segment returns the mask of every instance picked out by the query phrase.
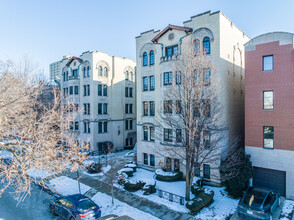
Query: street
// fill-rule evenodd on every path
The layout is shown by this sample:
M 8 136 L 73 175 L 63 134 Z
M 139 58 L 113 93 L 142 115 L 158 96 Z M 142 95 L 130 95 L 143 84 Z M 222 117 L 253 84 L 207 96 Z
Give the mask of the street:
M 49 206 L 50 200 L 54 199 L 54 197 L 45 192 L 41 191 L 37 186 L 33 186 L 31 195 L 28 195 L 24 201 L 17 205 L 17 201 L 13 197 L 8 191 L 4 193 L 0 199 L 0 220 L 19 220 L 40 219 L 38 220 L 45 219 L 58 219 L 58 217 L 52 216 L 49 211 Z

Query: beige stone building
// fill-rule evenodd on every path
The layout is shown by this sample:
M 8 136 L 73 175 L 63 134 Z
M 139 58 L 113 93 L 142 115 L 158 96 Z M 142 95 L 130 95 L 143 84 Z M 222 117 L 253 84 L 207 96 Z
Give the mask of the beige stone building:
M 207 55 L 213 62 L 216 73 L 221 79 L 220 83 L 223 89 L 222 101 L 223 115 L 222 119 L 223 125 L 226 129 L 223 144 L 220 148 L 224 153 L 230 141 L 239 135 L 243 136 L 244 104 L 244 44 L 250 39 L 236 26 L 221 12 L 207 12 L 194 16 L 189 20 L 184 22 L 182 26 L 168 25 L 164 30 L 152 30 L 141 33 L 136 39 L 137 93 L 137 154 L 138 164 L 144 168 L 153 170 L 162 166 L 168 160 L 172 162 L 171 170 L 178 169 L 185 173 L 185 168 L 183 164 L 178 167 L 179 158 L 168 156 L 164 157 L 157 151 L 162 151 L 165 141 L 162 134 L 161 128 L 157 127 L 157 122 L 161 120 L 159 115 L 163 105 L 164 91 L 170 84 L 176 83 L 176 73 L 172 71 L 172 64 L 181 50 L 182 43 L 186 40 L 198 41 L 201 49 L 205 50 Z M 204 164 L 199 172 L 200 176 L 204 177 L 207 182 L 217 185 L 221 183 L 220 173 L 218 169 L 210 170 L 210 164 Z M 176 136 L 175 131 L 171 135 L 171 144 L 175 142 Z M 221 158 L 214 163 L 219 166 Z M 176 114 L 174 110 L 172 114 Z
M 61 73 L 61 69 L 62 71 L 61 67 L 65 65 L 72 56 L 68 55 L 65 55 L 61 60 L 54 62 L 49 65 L 49 75 L 50 81 L 55 81 L 59 83 L 60 83 Z
M 136 107 L 135 102 L 136 98 L 135 87 L 135 62 L 131 59 L 112 56 L 102 52 L 96 51 L 88 51 L 83 53 L 78 57 L 73 57 L 61 67 L 61 92 L 63 97 L 62 104 L 63 109 L 69 114 L 73 114 L 73 119 L 69 123 L 69 131 L 77 134 L 77 140 L 80 143 L 87 143 L 91 151 L 95 151 L 99 153 L 105 152 L 108 144 L 115 150 L 133 146 L 136 141 L 136 123 L 135 119 Z

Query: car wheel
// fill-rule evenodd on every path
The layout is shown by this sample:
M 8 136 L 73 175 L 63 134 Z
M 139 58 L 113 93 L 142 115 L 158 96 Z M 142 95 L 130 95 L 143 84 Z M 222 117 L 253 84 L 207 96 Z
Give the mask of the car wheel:
M 50 208 L 50 212 L 51 214 L 56 216 L 57 214 L 55 212 L 54 206 L 52 205 L 50 205 L 49 210 Z

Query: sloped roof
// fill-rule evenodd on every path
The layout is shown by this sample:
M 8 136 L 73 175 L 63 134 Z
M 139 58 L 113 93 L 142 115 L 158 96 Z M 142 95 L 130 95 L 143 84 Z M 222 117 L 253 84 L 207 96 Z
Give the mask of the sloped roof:
M 82 59 L 79 57 L 74 56 L 67 62 L 66 66 L 68 66 L 75 60 L 76 60 L 80 63 L 82 63 Z
M 184 27 L 182 26 L 178 26 L 169 24 L 166 28 L 159 32 L 152 40 L 153 43 L 158 41 L 158 39 L 164 35 L 164 34 L 170 30 L 176 29 L 174 30 L 186 31 L 184 32 L 188 33 L 192 31 L 192 28 Z

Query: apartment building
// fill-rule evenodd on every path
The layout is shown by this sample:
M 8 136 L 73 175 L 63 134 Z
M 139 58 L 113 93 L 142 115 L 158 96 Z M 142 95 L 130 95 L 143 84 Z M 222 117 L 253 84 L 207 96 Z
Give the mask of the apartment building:
M 172 163 L 170 170 L 182 171 L 185 175 L 185 170 L 184 161 L 176 156 L 168 155 L 165 158 L 160 151 L 164 151 L 164 145 L 168 144 L 172 144 L 176 142 L 177 132 L 171 130 L 168 134 L 161 128 L 157 126 L 161 119 L 159 116 L 163 105 L 164 95 L 164 90 L 170 85 L 176 83 L 176 73 L 172 71 L 172 66 L 181 50 L 182 41 L 188 41 L 197 42 L 200 47 L 212 61 L 219 77 L 223 88 L 222 107 L 224 113 L 222 119 L 226 132 L 220 149 L 223 149 L 219 160 L 215 161 L 214 168 L 220 165 L 221 157 L 225 156 L 225 152 L 231 140 L 243 134 L 244 130 L 244 90 L 243 86 L 244 74 L 244 44 L 250 39 L 221 12 L 213 12 L 209 11 L 204 13 L 194 16 L 189 20 L 184 22 L 183 26 L 169 25 L 164 30 L 152 30 L 144 32 L 136 37 L 137 87 L 137 157 L 138 163 L 141 167 L 152 170 L 162 167 L 163 164 Z M 218 169 L 211 169 L 211 164 L 205 164 L 197 171 L 196 175 L 203 177 L 206 182 L 215 185 L 221 184 L 222 180 Z M 170 114 L 175 114 L 175 110 L 171 110 Z M 178 151 L 183 151 L 183 148 L 179 148 Z M 176 103 L 173 99 L 172 103 Z
M 69 131 L 77 135 L 77 142 L 87 144 L 91 151 L 105 152 L 110 146 L 112 150 L 122 149 L 133 146 L 136 142 L 136 123 L 135 118 L 136 112 L 135 73 L 135 62 L 131 59 L 112 56 L 102 52 L 96 51 L 88 51 L 83 53 L 78 57 L 74 56 L 61 68 L 62 72 L 61 79 L 61 92 L 63 96 L 62 102 L 63 110 L 69 114 L 73 114 L 73 119 L 69 123 Z
M 58 81 L 56 82 L 60 83 L 61 73 L 61 67 L 65 65 L 72 56 L 68 55 L 65 55 L 61 60 L 54 62 L 49 65 L 49 75 L 50 81 Z
M 294 112 L 294 46 L 293 42 L 294 36 L 292 33 L 278 32 L 264 34 L 256 37 L 245 44 L 245 137 L 246 153 L 250 154 L 254 169 L 253 186 L 259 186 L 266 187 L 278 192 L 282 195 L 294 199 L 294 193 Z

